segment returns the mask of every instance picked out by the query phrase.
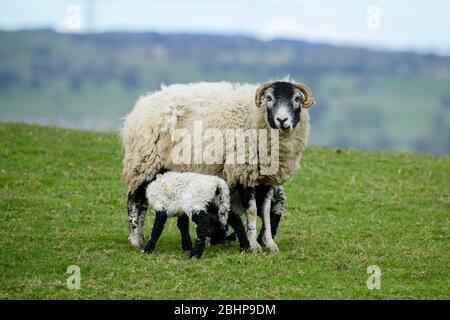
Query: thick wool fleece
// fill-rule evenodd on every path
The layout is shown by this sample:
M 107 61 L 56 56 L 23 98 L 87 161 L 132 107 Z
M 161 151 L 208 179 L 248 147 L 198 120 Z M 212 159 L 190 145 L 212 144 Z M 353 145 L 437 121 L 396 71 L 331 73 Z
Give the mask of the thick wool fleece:
M 157 212 L 164 212 L 169 218 L 184 213 L 192 220 L 192 214 L 203 211 L 208 212 L 208 205 L 212 204 L 217 205 L 219 221 L 225 226 L 227 222 L 228 213 L 230 209 L 230 195 L 228 186 L 224 180 L 218 177 L 187 172 L 168 172 L 162 175 L 157 175 L 155 180 L 149 184 L 146 191 L 146 195 L 150 206 Z
M 143 182 L 152 180 L 160 169 L 183 172 L 195 172 L 223 177 L 231 187 L 239 183 L 249 187 L 264 184 L 275 186 L 281 185 L 290 180 L 298 168 L 301 155 L 307 143 L 310 128 L 308 110 L 302 109 L 300 122 L 292 132 L 287 133 L 279 132 L 279 171 L 272 175 L 262 175 L 258 164 L 225 164 L 225 160 L 218 164 L 173 164 L 172 159 L 172 148 L 179 141 L 173 141 L 174 130 L 183 128 L 189 130 L 193 136 L 194 121 L 201 121 L 203 129 L 213 128 L 220 130 L 225 138 L 227 129 L 269 129 L 266 119 L 266 109 L 264 103 L 259 109 L 255 104 L 255 95 L 258 85 L 221 82 L 213 83 L 201 82 L 188 84 L 176 84 L 166 87 L 162 87 L 160 91 L 139 98 L 132 111 L 126 118 L 121 134 L 125 152 L 123 174 L 124 179 L 130 192 L 134 192 Z

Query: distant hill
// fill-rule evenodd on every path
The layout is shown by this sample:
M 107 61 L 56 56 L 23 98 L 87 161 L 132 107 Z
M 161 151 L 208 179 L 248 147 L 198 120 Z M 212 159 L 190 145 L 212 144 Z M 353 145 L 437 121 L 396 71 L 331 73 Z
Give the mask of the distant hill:
M 438 154 L 450 154 L 450 58 L 433 55 L 423 55 L 409 52 L 395 53 L 286 40 L 262 41 L 246 37 L 231 37 L 208 35 L 141 33 L 63 34 L 47 30 L 0 32 L 0 121 L 19 121 L 43 123 L 76 128 L 100 130 L 116 130 L 120 124 L 120 119 L 128 112 L 139 95 L 157 88 L 163 83 L 225 80 L 230 81 L 259 82 L 288 75 L 311 86 L 317 98 L 317 106 L 311 110 L 313 126 L 311 142 L 318 145 L 367 149 L 380 149 L 424 152 Z

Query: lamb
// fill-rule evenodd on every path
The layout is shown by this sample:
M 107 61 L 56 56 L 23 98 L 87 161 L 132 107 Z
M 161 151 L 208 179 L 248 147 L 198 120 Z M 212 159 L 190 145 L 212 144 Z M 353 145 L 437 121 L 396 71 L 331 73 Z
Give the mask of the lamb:
M 168 172 L 166 173 L 157 175 L 155 180 L 147 186 L 146 195 L 149 205 L 155 210 L 155 219 L 150 238 L 142 253 L 150 253 L 154 251 L 157 242 L 163 230 L 167 218 L 176 216 L 180 217 L 178 225 L 182 236 L 182 246 L 183 250 L 191 250 L 190 258 L 200 258 L 204 250 L 206 236 L 210 235 L 214 225 L 214 221 L 217 217 L 223 229 L 227 226 L 228 213 L 230 209 L 230 196 L 228 186 L 224 180 L 218 177 L 199 174 L 188 172 L 181 173 L 177 172 Z M 187 218 L 196 223 L 197 238 L 193 249 L 189 235 Z
M 257 241 L 256 230 L 257 207 L 254 188 L 258 187 L 262 195 L 261 213 L 265 225 L 270 225 L 270 190 L 290 180 L 299 167 L 299 162 L 309 136 L 309 117 L 307 109 L 315 103 L 310 89 L 304 84 L 287 81 L 277 81 L 256 85 L 221 82 L 215 83 L 206 83 L 176 84 L 165 87 L 155 93 L 141 97 L 125 120 L 121 135 L 125 153 L 124 160 L 123 176 L 128 188 L 129 239 L 133 247 L 141 248 L 144 243 L 143 229 L 146 213 L 145 188 L 161 170 L 187 171 L 220 176 L 233 188 L 240 185 L 246 190 L 244 197 L 247 220 L 247 235 L 251 249 L 256 252 L 261 248 Z M 276 170 L 268 173 L 266 164 L 269 156 L 263 154 L 261 147 L 257 151 L 257 162 L 252 162 L 250 150 L 245 149 L 246 163 L 234 163 L 228 161 L 229 149 L 226 154 L 215 152 L 218 156 L 212 164 L 201 160 L 203 154 L 196 151 L 196 126 L 199 122 L 203 128 L 212 128 L 226 136 L 227 130 L 267 130 L 266 138 L 277 145 L 269 155 L 278 155 Z M 189 153 L 186 162 L 174 161 L 174 151 L 179 149 L 180 140 L 191 145 L 191 135 L 194 135 L 194 148 Z M 263 244 L 271 251 L 279 250 L 271 235 L 271 228 L 265 228 L 262 240 Z M 223 139 L 216 139 L 209 144 L 210 150 L 223 150 Z M 231 153 L 240 153 L 236 146 L 232 146 Z M 205 142 L 206 137 L 201 134 L 200 145 Z M 184 129 L 184 135 L 180 137 L 178 129 Z M 249 140 L 255 140 L 255 136 L 249 135 Z

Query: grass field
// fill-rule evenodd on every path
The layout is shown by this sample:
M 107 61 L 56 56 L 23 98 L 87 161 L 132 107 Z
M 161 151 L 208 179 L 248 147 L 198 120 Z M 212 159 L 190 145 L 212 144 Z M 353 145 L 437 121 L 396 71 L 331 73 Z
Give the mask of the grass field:
M 111 299 L 123 298 L 130 299 L 350 299 L 383 299 L 450 299 L 450 233 L 450 158 L 401 153 L 361 152 L 311 147 L 305 152 L 302 169 L 292 182 L 286 185 L 287 197 L 287 212 L 282 220 L 276 240 L 280 249 L 279 253 L 239 254 L 237 243 L 206 248 L 202 259 L 192 261 L 180 250 L 179 237 L 175 219 L 169 221 L 153 255 L 142 255 L 131 248 L 127 240 L 126 189 L 120 178 L 122 152 L 116 135 L 75 131 L 15 124 L 0 124 L 0 299 L 86 299 L 90 298 Z M 369 290 L 366 286 L 368 265 L 377 265 L 382 269 L 381 289 Z M 71 265 L 78 265 L 81 271 L 81 290 L 69 290 L 66 285 L 67 269 Z M 145 230 L 148 237 L 150 222 Z

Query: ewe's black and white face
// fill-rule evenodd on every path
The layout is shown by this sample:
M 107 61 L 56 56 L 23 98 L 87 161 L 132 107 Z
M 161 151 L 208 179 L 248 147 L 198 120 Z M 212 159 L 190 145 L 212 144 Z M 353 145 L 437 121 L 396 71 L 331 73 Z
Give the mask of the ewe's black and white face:
M 295 129 L 301 119 L 301 114 L 302 108 L 307 108 L 314 104 L 311 93 L 307 87 L 301 84 L 297 84 L 288 82 L 274 82 L 261 85 L 257 92 L 256 99 L 257 106 L 266 107 L 266 119 L 269 126 L 274 129 L 278 129 L 284 132 L 289 132 Z

